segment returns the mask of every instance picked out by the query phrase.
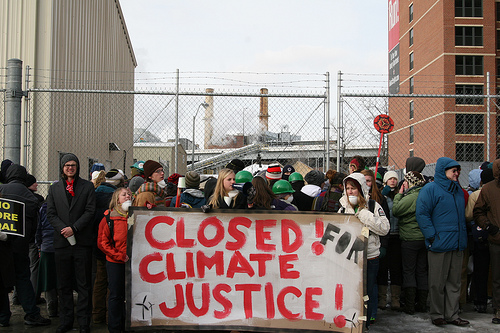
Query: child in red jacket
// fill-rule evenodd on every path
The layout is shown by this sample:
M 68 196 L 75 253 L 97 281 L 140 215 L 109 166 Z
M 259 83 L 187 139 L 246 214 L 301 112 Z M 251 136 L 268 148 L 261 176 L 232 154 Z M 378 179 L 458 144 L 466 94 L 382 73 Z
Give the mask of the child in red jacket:
M 109 332 L 123 332 L 125 321 L 125 263 L 130 259 L 127 255 L 127 232 L 128 228 L 127 223 L 128 213 L 128 209 L 131 205 L 131 194 L 129 189 L 125 188 L 118 188 L 113 194 L 108 211 L 105 212 L 105 216 L 99 225 L 98 240 L 97 240 L 99 249 L 106 255 L 106 266 L 108 277 L 108 287 L 109 291 L 108 306 L 108 328 Z

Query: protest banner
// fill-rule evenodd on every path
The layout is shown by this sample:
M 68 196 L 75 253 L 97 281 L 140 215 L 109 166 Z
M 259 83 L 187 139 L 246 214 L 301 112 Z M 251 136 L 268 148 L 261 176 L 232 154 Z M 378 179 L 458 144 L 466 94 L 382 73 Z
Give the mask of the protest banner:
M 25 236 L 25 204 L 22 202 L 10 199 L 0 198 L 0 230 L 7 234 L 23 237 Z
M 127 327 L 134 330 L 143 328 L 166 329 L 212 329 L 276 331 L 291 330 L 310 331 L 362 332 L 365 318 L 364 278 L 366 262 L 367 230 L 355 216 L 329 213 L 237 210 L 217 210 L 207 213 L 192 209 L 171 209 L 167 208 L 150 210 L 134 207 L 129 220 L 127 278 Z

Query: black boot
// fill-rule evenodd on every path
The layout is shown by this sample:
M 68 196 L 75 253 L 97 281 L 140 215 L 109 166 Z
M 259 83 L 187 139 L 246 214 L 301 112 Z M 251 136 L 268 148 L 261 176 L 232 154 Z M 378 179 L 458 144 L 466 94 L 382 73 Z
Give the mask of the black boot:
M 403 309 L 404 312 L 408 314 L 413 315 L 415 312 L 415 306 L 416 292 L 417 292 L 415 287 L 407 287 L 409 288 L 405 288 L 405 305 Z
M 417 304 L 415 308 L 416 311 L 419 312 L 427 312 L 427 304 L 428 294 L 428 290 L 418 290 L 417 293 Z

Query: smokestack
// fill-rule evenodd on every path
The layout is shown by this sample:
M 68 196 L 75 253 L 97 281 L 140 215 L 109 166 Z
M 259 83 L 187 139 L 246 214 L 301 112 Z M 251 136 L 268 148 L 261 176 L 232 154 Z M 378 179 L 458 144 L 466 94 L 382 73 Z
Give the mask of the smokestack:
M 214 100 L 212 95 L 207 95 L 205 98 L 205 103 L 209 104 L 208 105 L 205 109 L 205 117 L 204 144 L 204 148 L 207 149 L 212 138 L 213 132 L 212 119 L 213 121 L 213 102 Z M 211 94 L 214 92 L 214 88 L 206 88 L 206 93 Z
M 259 116 L 260 130 L 264 132 L 268 132 L 268 116 L 269 118 L 268 111 L 268 97 L 261 97 L 260 100 L 260 112 Z M 268 89 L 266 88 L 261 88 L 260 91 L 261 95 L 267 95 L 268 93 Z

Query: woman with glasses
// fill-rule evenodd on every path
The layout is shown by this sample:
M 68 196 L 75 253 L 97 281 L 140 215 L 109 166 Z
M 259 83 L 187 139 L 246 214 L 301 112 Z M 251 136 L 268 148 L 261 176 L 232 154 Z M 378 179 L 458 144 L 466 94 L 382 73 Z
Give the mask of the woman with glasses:
M 158 183 L 164 180 L 164 173 L 163 166 L 159 163 L 155 161 L 151 160 L 147 160 L 144 164 L 144 169 L 145 183 L 140 186 L 136 193 L 135 200 L 134 198 L 133 206 L 137 206 L 142 207 L 150 205 L 155 206 L 164 206 L 166 194 L 163 188 L 158 185 Z

